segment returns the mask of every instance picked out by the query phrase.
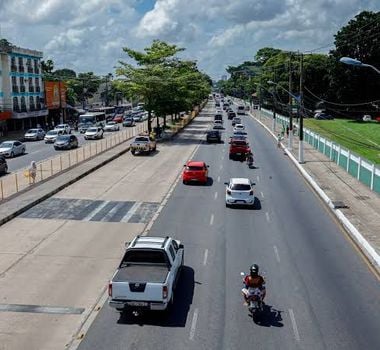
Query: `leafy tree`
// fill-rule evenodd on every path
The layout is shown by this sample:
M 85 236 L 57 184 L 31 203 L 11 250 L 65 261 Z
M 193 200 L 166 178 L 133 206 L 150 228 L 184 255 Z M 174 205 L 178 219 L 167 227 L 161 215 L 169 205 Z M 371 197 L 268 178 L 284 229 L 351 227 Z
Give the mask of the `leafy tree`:
M 76 78 L 77 75 L 75 71 L 70 69 L 64 68 L 62 69 L 58 69 L 53 72 L 54 76 L 58 79 L 66 80 L 69 79 Z
M 98 90 L 101 79 L 92 72 L 88 72 L 86 73 L 79 73 L 77 78 L 70 79 L 66 81 L 68 86 L 68 90 L 71 90 L 71 95 L 75 100 L 84 102 L 87 98 L 91 98 Z
M 53 60 L 49 59 L 46 61 L 42 60 L 41 63 L 42 74 L 47 75 L 52 74 L 54 69 L 54 64 Z

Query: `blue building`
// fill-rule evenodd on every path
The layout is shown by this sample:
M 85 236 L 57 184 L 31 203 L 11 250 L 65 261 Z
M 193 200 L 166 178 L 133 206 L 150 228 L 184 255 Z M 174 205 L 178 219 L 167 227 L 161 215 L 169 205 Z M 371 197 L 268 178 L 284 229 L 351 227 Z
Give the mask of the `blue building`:
M 0 47 L 0 130 L 6 129 L 11 130 L 22 130 L 38 125 L 36 124 L 44 125 L 48 114 L 44 101 L 44 85 L 42 80 L 41 63 L 43 52 L 16 47 L 5 40 L 0 40 Z

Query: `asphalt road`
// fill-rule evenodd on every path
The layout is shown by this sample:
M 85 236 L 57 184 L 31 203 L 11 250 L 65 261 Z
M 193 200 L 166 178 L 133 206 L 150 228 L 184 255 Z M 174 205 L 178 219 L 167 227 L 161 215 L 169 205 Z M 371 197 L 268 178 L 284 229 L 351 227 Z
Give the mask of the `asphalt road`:
M 40 141 L 29 141 L 25 142 L 26 148 L 26 153 L 23 155 L 17 156 L 13 158 L 7 158 L 8 172 L 12 172 L 29 166 L 32 160 L 38 162 L 58 155 L 61 151 L 56 151 L 53 146 L 53 144 L 47 144 L 42 140 Z M 77 136 L 79 141 L 79 146 L 89 142 L 94 142 L 94 140 L 85 140 L 83 135 L 78 132 L 73 132 L 73 134 Z M 106 132 L 103 137 L 108 137 L 114 134 L 114 132 Z M 124 130 L 122 126 L 120 126 L 120 130 Z
M 120 314 L 105 304 L 78 349 L 253 349 L 380 349 L 380 283 L 356 251 L 322 203 L 311 190 L 287 158 L 263 128 L 247 115 L 243 121 L 247 128 L 257 168 L 248 170 L 246 164 L 228 159 L 228 144 L 201 144 L 194 158 L 206 161 L 210 166 L 210 180 L 208 186 L 184 185 L 179 182 L 165 207 L 151 229 L 150 235 L 164 236 L 170 234 L 185 244 L 185 267 L 176 293 L 174 307 L 169 314 L 147 313 L 136 318 L 127 312 Z M 242 286 L 240 272 L 246 271 L 253 262 L 259 264 L 267 282 L 266 310 L 260 321 L 255 324 L 249 316 L 240 293 Z M 224 183 L 231 177 L 248 177 L 255 182 L 257 200 L 255 210 L 226 208 L 224 201 Z M 231 126 L 225 115 L 226 137 L 231 131 Z M 190 137 L 182 143 L 196 142 Z

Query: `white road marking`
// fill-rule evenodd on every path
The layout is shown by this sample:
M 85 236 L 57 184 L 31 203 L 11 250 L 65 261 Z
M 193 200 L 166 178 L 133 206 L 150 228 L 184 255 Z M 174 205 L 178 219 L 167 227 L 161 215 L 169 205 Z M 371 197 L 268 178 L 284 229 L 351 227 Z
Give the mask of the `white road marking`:
M 215 192 L 214 197 L 214 199 L 217 199 L 218 195 L 218 192 Z
M 269 223 L 270 221 L 270 217 L 268 212 L 265 213 L 266 217 L 266 219 Z
M 203 264 L 204 265 L 208 264 L 207 263 L 208 255 L 208 249 L 205 249 L 204 257 Z
M 194 335 L 195 335 L 197 321 L 198 315 L 198 310 L 197 307 L 194 311 L 192 322 L 191 326 L 190 331 L 189 339 L 192 340 L 194 339 Z
M 214 214 L 211 214 L 210 221 L 210 225 L 213 225 L 214 219 Z
M 217 181 L 218 182 L 220 182 L 220 176 L 218 176 Z
M 275 246 L 273 246 L 276 258 L 279 263 L 280 263 L 280 258 L 278 250 L 279 249 Z
M 89 221 L 98 213 L 110 202 L 108 201 L 104 201 L 101 205 L 96 208 L 86 216 L 83 220 L 84 221 Z
M 142 202 L 136 202 L 127 213 L 120 221 L 121 222 L 128 222 L 128 221 L 140 206 L 141 206 Z
M 289 313 L 292 324 L 294 334 L 295 338 L 298 342 L 300 341 L 300 337 L 297 326 L 293 310 L 291 309 L 289 309 Z
M 264 198 L 264 196 L 263 192 L 260 192 L 262 198 Z
M 260 177 L 258 175 L 257 177 L 257 181 L 260 181 Z

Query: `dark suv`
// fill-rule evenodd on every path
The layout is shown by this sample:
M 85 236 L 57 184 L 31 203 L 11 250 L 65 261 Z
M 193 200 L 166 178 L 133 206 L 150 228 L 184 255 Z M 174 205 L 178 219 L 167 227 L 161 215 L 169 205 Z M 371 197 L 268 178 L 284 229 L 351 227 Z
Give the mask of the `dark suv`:
M 236 113 L 232 111 L 228 112 L 228 120 L 232 120 L 235 116 L 236 118 Z
M 6 174 L 8 172 L 8 168 L 6 160 L 4 156 L 0 156 L 0 173 L 2 174 Z
M 210 130 L 206 132 L 208 133 L 207 134 L 206 139 L 208 143 L 215 142 L 221 143 L 221 132 L 218 130 Z

